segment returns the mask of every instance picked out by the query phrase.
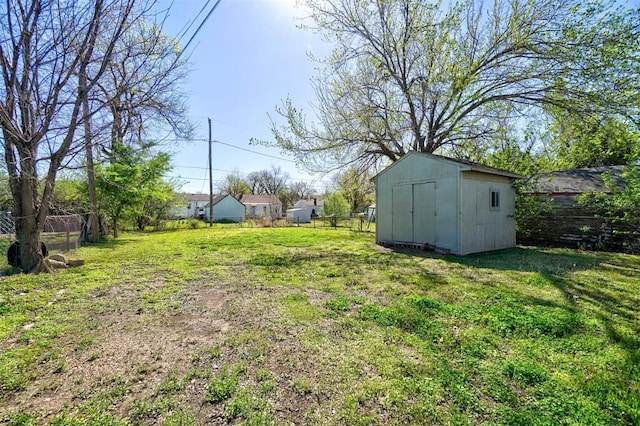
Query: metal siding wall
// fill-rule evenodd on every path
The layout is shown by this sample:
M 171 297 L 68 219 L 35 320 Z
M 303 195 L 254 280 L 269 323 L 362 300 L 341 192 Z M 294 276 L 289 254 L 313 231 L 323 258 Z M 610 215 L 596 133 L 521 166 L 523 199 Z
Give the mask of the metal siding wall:
M 213 214 L 214 220 L 217 220 L 225 218 L 236 221 L 244 221 L 244 206 L 240 203 L 235 201 L 230 197 L 226 197 L 214 205 Z M 208 214 L 208 208 L 207 210 L 207 216 Z
M 515 192 L 508 178 L 473 173 L 463 174 L 462 187 L 461 254 L 467 254 L 511 247 L 515 246 Z M 491 189 L 500 191 L 500 210 L 491 210 Z
M 393 229 L 393 188 L 398 185 L 409 184 L 420 184 L 430 182 L 435 182 L 436 213 L 435 222 L 436 246 L 457 252 L 458 236 L 458 225 L 459 209 L 457 204 L 458 200 L 458 190 L 457 186 L 459 171 L 459 167 L 455 164 L 426 157 L 419 154 L 410 154 L 402 159 L 402 163 L 389 169 L 376 178 L 376 242 L 394 242 Z M 409 204 L 406 208 L 409 212 L 413 207 Z

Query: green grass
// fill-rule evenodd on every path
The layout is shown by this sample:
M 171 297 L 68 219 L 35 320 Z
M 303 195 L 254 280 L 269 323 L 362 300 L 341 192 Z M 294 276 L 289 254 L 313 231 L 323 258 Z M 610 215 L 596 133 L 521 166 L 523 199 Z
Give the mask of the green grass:
M 157 424 L 178 425 L 235 423 L 248 424 L 580 424 L 623 425 L 640 424 L 640 256 L 555 249 L 521 248 L 460 258 L 416 251 L 390 251 L 374 245 L 372 234 L 322 228 L 243 228 L 233 225 L 131 235 L 80 249 L 77 255 L 86 261 L 84 266 L 36 276 L 13 275 L 0 278 L 0 425 Z

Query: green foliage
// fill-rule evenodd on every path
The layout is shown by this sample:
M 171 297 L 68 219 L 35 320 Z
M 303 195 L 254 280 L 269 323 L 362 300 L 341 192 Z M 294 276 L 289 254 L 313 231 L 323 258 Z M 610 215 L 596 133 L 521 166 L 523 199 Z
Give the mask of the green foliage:
M 514 182 L 516 191 L 515 206 L 516 232 L 519 240 L 530 241 L 541 232 L 541 222 L 538 218 L 552 211 L 553 205 L 553 199 L 536 195 L 528 192 L 535 188 L 536 180 Z
M 640 133 L 620 117 L 605 115 L 590 114 L 585 116 L 555 109 L 552 113 L 552 122 L 549 135 L 551 148 L 556 157 L 554 167 L 560 170 L 567 169 L 628 164 L 636 161 L 640 156 Z
M 75 174 L 61 176 L 57 179 L 51 203 L 50 214 L 82 214 L 89 211 L 88 190 L 86 180 L 87 179 Z
M 330 217 L 331 226 L 336 226 L 339 219 L 346 217 L 349 213 L 350 209 L 349 205 L 343 196 L 339 193 L 333 193 L 326 197 L 323 205 L 322 212 L 323 216 L 327 216 Z
M 368 170 L 352 166 L 340 173 L 336 177 L 336 185 L 339 191 L 350 206 L 351 213 L 356 213 L 361 211 L 368 206 L 373 203 L 375 189 Z
M 166 202 L 172 198 L 170 185 L 162 180 L 162 176 L 170 169 L 169 156 L 165 152 L 153 156 L 147 149 L 139 150 L 121 143 L 114 143 L 109 164 L 96 167 L 96 184 L 101 211 L 110 218 L 115 238 L 118 234 L 118 228 L 123 220 L 132 220 L 143 215 L 146 206 L 150 209 L 152 204 L 159 203 L 166 207 Z

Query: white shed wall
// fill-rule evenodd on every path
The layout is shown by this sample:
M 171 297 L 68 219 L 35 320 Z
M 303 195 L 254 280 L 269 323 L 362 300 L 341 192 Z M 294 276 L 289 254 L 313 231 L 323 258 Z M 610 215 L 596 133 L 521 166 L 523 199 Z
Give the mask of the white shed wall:
M 213 210 L 213 215 L 214 221 L 224 219 L 231 220 L 237 222 L 241 222 L 245 220 L 245 209 L 243 204 L 231 196 L 227 196 L 214 205 Z M 208 221 L 209 217 L 209 210 L 208 206 L 205 210 L 205 215 Z
M 461 234 L 460 238 L 461 244 L 459 254 L 463 255 L 471 253 L 501 249 L 515 246 L 515 192 L 509 179 L 504 177 L 473 172 L 466 172 L 462 174 L 461 189 Z M 491 209 L 491 191 L 498 191 L 500 195 L 500 208 Z
M 402 161 L 402 166 L 392 167 L 381 173 L 376 179 L 376 240 L 381 243 L 404 242 L 432 245 L 455 252 L 457 248 L 458 234 L 458 185 L 459 167 L 454 163 L 427 158 L 419 155 L 408 154 Z

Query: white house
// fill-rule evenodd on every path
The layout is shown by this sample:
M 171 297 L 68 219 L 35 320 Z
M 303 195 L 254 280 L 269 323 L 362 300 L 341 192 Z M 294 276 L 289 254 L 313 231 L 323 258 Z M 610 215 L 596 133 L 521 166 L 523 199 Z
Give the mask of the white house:
M 316 217 L 320 215 L 323 207 L 324 201 L 316 198 L 305 200 L 300 200 L 293 205 L 293 209 L 300 209 L 305 211 L 300 215 L 306 217 L 307 213 L 310 218 Z
M 235 222 L 243 222 L 245 219 L 245 208 L 243 204 L 235 198 L 228 194 L 214 196 L 213 205 L 213 221 L 219 221 L 223 220 Z M 204 206 L 204 218 L 208 221 L 210 212 L 209 203 Z
M 517 174 L 468 162 L 435 155 L 411 151 L 373 178 L 376 191 L 376 243 L 383 245 L 403 244 L 434 249 L 445 252 L 462 255 L 511 247 L 516 245 L 515 222 L 515 191 L 512 184 L 514 180 L 523 178 Z
M 245 212 L 246 218 L 258 219 L 266 217 L 274 219 L 278 219 L 282 217 L 282 203 L 276 195 L 264 195 L 246 194 L 241 197 L 240 201 L 245 207 Z
M 181 200 L 176 206 L 172 207 L 171 212 L 172 215 L 177 218 L 203 218 L 205 213 L 203 207 L 209 203 L 209 194 L 195 193 L 197 194 L 181 194 Z

